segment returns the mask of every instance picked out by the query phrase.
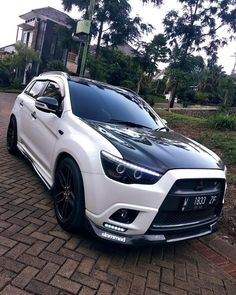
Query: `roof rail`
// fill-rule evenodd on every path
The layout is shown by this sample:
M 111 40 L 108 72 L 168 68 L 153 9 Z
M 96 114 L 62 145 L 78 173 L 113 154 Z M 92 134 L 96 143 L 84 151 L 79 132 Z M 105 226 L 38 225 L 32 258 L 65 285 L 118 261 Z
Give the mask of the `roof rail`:
M 42 73 L 38 76 L 49 75 L 60 75 L 68 79 L 70 78 L 70 75 L 68 73 L 60 71 L 50 71 Z

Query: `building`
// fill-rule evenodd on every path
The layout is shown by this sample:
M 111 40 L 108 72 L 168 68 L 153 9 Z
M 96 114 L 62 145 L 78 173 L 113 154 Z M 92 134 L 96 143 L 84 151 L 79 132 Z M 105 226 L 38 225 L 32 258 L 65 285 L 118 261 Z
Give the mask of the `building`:
M 4 58 L 4 57 L 12 54 L 15 53 L 15 44 L 10 44 L 12 45 L 8 45 L 0 48 L 0 59 Z
M 34 49 L 38 51 L 41 59 L 41 63 L 37 65 L 32 69 L 35 75 L 39 73 L 46 69 L 46 65 L 49 60 L 59 60 L 63 61 L 66 66 L 67 59 L 67 48 L 62 45 L 61 38 L 62 38 L 59 32 L 59 28 L 64 27 L 70 28 L 69 23 L 71 19 L 68 15 L 51 7 L 43 7 L 45 8 L 34 9 L 20 16 L 20 18 L 24 20 L 24 22 L 18 25 L 16 40 L 24 43 L 29 47 Z

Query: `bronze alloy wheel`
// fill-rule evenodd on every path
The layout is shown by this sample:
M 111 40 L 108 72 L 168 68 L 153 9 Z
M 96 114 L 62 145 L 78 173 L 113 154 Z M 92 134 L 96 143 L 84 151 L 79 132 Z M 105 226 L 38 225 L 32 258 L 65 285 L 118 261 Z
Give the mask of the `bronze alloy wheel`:
M 9 152 L 9 153 L 13 154 L 17 154 L 18 149 L 17 148 L 17 125 L 16 120 L 14 116 L 12 116 L 9 123 L 7 133 L 7 148 Z
M 54 187 L 53 191 L 55 211 L 59 224 L 65 229 L 71 231 L 77 230 L 81 228 L 83 224 L 84 214 L 84 199 L 83 186 L 81 174 L 78 166 L 74 160 L 70 158 L 65 158 L 59 165 L 56 174 Z

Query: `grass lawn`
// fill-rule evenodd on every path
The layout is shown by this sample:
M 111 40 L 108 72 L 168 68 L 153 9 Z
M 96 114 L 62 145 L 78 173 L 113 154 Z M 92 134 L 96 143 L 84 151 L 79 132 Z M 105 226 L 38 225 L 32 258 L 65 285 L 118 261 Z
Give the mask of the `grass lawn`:
M 220 220 L 220 230 L 222 234 L 226 236 L 228 235 L 233 243 L 236 243 L 236 170 L 236 131 L 222 130 L 223 131 L 217 130 L 209 126 L 208 120 L 204 118 L 199 118 L 177 114 L 162 110 L 157 110 L 157 112 L 162 118 L 166 120 L 169 127 L 178 132 L 199 142 L 217 153 L 227 165 L 227 179 L 228 187 L 224 205 Z
M 208 126 L 207 119 L 203 118 L 192 117 L 187 115 L 177 114 L 161 110 L 158 110 L 158 114 L 167 121 L 168 126 L 174 130 L 194 139 L 199 142 L 213 150 L 219 151 L 223 159 L 227 165 L 236 165 L 236 131 L 221 130 L 216 130 Z

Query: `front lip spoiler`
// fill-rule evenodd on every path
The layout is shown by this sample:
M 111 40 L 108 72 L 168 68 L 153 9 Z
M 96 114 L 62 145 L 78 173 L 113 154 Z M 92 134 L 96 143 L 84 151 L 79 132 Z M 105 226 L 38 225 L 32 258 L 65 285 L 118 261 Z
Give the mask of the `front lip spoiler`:
M 152 244 L 162 244 L 181 241 L 200 237 L 211 234 L 217 230 L 217 222 L 212 223 L 207 226 L 201 227 L 196 231 L 186 233 L 179 231 L 179 233 L 174 236 L 169 237 L 162 234 L 155 234 L 133 235 L 123 235 L 118 232 L 111 231 L 102 228 L 93 223 L 91 220 L 87 219 L 87 224 L 94 235 L 102 239 L 110 242 L 133 246 L 138 246 Z

